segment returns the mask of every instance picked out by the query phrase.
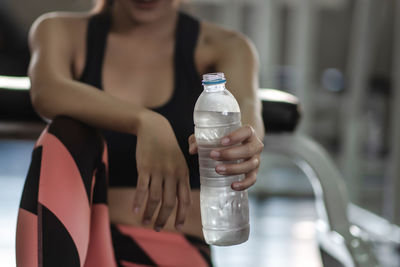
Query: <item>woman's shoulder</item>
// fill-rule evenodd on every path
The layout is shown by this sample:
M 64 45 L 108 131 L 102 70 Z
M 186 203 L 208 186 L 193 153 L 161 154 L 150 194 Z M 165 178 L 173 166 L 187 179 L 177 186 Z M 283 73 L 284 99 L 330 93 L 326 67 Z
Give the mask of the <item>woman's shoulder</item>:
M 89 18 L 92 14 L 87 12 L 50 12 L 42 15 L 37 18 L 33 24 L 32 27 L 34 27 L 38 25 L 47 24 L 58 24 L 56 25 L 67 27 L 80 26 L 85 23 L 86 23 Z
M 231 30 L 215 24 L 213 23 L 202 21 L 201 24 L 201 33 L 199 37 L 200 45 L 207 46 L 212 49 L 216 52 L 221 55 L 236 55 L 240 54 L 249 55 L 255 55 L 256 51 L 254 46 L 251 40 L 243 34 L 237 31 Z
M 86 29 L 87 22 L 91 15 L 90 13 L 82 13 L 60 12 L 50 12 L 42 15 L 35 20 L 31 27 L 29 34 L 31 38 L 36 35 L 53 35 L 58 36 L 67 34 L 70 38 L 71 37 L 75 36 Z

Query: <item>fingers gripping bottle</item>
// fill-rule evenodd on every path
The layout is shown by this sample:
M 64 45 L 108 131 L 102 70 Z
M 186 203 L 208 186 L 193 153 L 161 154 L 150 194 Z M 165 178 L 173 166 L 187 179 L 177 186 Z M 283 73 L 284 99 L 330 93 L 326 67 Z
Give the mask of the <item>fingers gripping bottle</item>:
M 227 176 L 218 174 L 215 169 L 216 166 L 223 163 L 228 164 L 237 163 L 238 161 L 221 162 L 213 160 L 210 156 L 210 152 L 214 149 L 218 148 L 222 148 L 221 139 L 228 134 L 241 127 L 241 118 L 239 105 L 231 93 L 225 87 L 226 80 L 223 73 L 212 73 L 203 75 L 203 82 L 204 90 L 197 100 L 194 111 L 195 135 L 198 148 L 201 187 L 200 191 L 201 215 L 204 236 L 207 243 L 212 245 L 225 246 L 240 244 L 248 240 L 249 232 L 249 217 L 248 198 L 247 191 L 233 191 L 230 185 L 234 182 L 244 179 L 244 175 L 231 175 Z

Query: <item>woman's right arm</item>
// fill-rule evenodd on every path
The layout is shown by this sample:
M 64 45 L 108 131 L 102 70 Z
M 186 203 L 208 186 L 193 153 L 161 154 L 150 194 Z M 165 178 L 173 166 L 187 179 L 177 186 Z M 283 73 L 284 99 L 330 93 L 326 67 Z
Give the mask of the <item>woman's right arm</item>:
M 137 139 L 136 153 L 138 173 L 138 181 L 133 208 L 136 213 L 146 203 L 143 213 L 143 223 L 149 223 L 161 201 L 161 206 L 154 226 L 157 231 L 164 226 L 178 200 L 178 207 L 175 223 L 178 230 L 184 222 L 191 199 L 187 164 L 177 141 L 173 130 L 167 119 L 161 115 L 148 109 L 133 104 L 113 96 L 92 86 L 74 80 L 72 69 L 75 50 L 74 46 L 77 42 L 72 31 L 77 29 L 72 27 L 66 27 L 65 18 L 45 18 L 39 20 L 33 25 L 30 35 L 30 44 L 32 55 L 29 71 L 31 82 L 31 96 L 34 108 L 42 116 L 51 119 L 58 115 L 65 115 L 93 126 L 136 135 Z
M 34 108 L 41 116 L 51 119 L 58 115 L 63 115 L 71 117 L 93 126 L 127 133 L 136 134 L 139 125 L 143 116 L 147 116 L 150 110 L 133 104 L 113 96 L 92 86 L 74 80 L 72 72 L 73 60 L 75 53 L 76 38 L 71 31 L 76 30 L 72 27 L 66 27 L 66 21 L 71 18 L 39 18 L 32 27 L 29 39 L 32 56 L 29 68 L 29 74 L 31 82 L 31 97 Z

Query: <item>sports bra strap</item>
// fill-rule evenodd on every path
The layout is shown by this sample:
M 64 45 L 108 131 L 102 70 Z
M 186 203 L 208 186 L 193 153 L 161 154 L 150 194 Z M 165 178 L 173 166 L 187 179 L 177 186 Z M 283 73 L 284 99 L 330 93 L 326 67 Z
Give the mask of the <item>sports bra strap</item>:
M 86 45 L 86 60 L 84 70 L 81 76 L 80 80 L 85 82 L 98 88 L 101 88 L 101 83 L 102 69 L 104 56 L 107 40 L 107 36 L 110 28 L 111 22 L 111 16 L 107 13 L 101 13 L 91 16 L 88 23 Z

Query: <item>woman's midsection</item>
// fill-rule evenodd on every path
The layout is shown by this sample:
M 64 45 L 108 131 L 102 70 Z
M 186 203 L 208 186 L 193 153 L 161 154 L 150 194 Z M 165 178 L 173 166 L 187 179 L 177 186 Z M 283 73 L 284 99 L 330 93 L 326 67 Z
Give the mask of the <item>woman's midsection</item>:
M 143 203 L 142 207 L 139 213 L 135 214 L 132 209 L 135 190 L 135 188 L 127 187 L 113 187 L 108 189 L 108 198 L 110 217 L 112 223 L 136 226 L 148 228 L 152 228 L 157 217 L 158 209 L 156 211 L 152 219 L 152 223 L 147 226 L 142 226 L 142 215 L 145 209 L 146 203 Z M 183 233 L 193 235 L 203 239 L 200 212 L 200 190 L 192 190 L 192 197 L 193 203 L 189 209 L 186 218 L 182 231 Z M 163 229 L 169 231 L 176 231 L 175 225 L 176 206 Z

